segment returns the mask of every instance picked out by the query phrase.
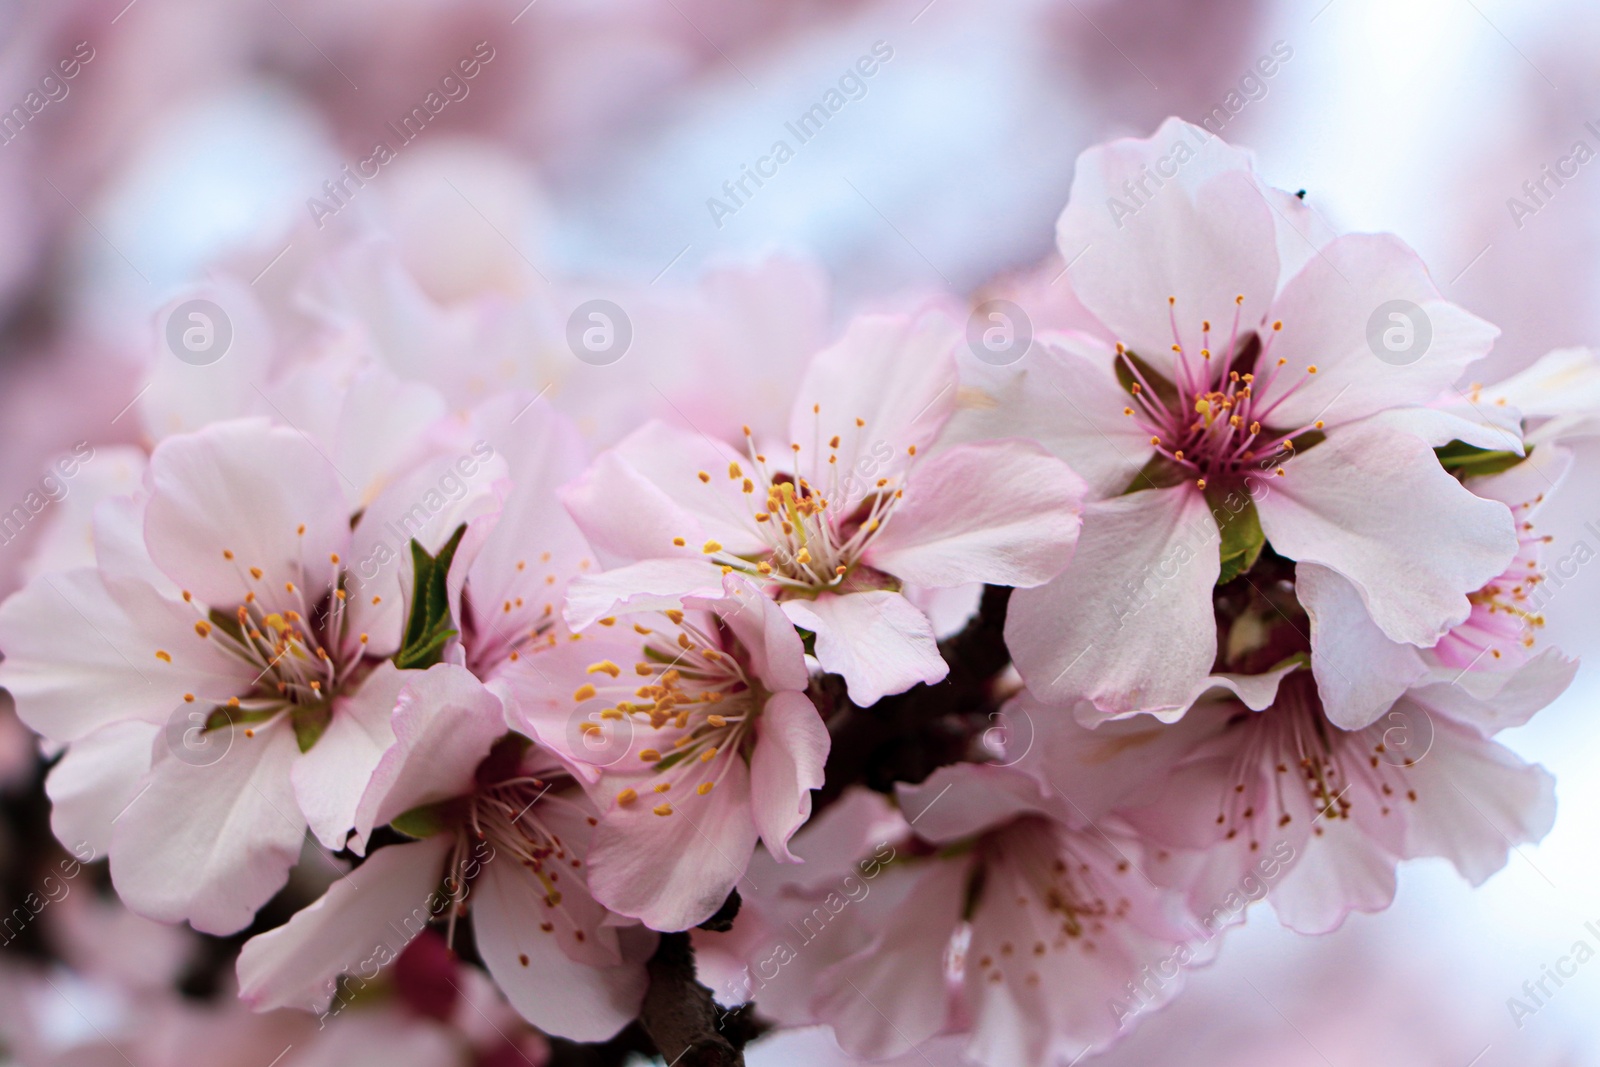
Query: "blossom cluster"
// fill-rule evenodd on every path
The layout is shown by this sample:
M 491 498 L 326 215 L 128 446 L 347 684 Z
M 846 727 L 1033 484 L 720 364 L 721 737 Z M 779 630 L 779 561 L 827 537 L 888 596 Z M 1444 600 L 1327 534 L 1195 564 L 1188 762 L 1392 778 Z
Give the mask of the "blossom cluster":
M 24 588 L 0 605 L 0 681 L 56 761 L 47 781 L 56 836 L 108 859 L 114 891 L 135 914 L 219 936 L 251 932 L 238 957 L 238 994 L 253 1009 L 299 1008 L 331 1021 L 383 970 L 440 932 L 526 1022 L 557 1039 L 605 1042 L 640 1017 L 671 1061 L 646 1007 L 667 949 L 690 937 L 718 1001 L 781 1027 L 827 1024 L 852 1056 L 890 1059 L 937 1035 L 965 1034 L 967 1058 L 990 1067 L 1076 1061 L 1166 1002 L 1258 898 L 1292 929 L 1315 934 L 1392 902 L 1401 860 L 1441 856 L 1476 884 L 1552 827 L 1553 780 L 1494 740 L 1561 694 L 1576 664 L 1539 641 L 1544 596 L 1539 511 L 1574 462 L 1565 442 L 1600 427 L 1600 366 L 1587 350 L 1562 350 L 1501 384 L 1463 383 L 1498 331 L 1442 296 L 1418 257 L 1394 237 L 1332 233 L 1300 198 L 1264 184 L 1246 154 L 1173 119 L 1148 139 L 1116 141 L 1084 153 L 1056 234 L 1065 270 L 995 283 L 996 294 L 1049 303 L 1027 351 L 1012 361 L 972 360 L 953 296 L 854 317 L 809 352 L 793 339 L 824 334 L 785 268 L 727 283 L 759 329 L 744 333 L 696 305 L 681 309 L 677 383 L 542 372 L 506 355 L 560 336 L 492 301 L 444 308 L 374 247 L 347 248 L 304 276 L 297 322 L 233 289 L 235 349 L 209 365 L 161 365 L 138 402 L 149 447 L 103 446 Z M 337 871 L 318 899 L 273 926 L 263 911 L 305 866 Z M 1396 306 L 1412 334 L 1387 336 Z

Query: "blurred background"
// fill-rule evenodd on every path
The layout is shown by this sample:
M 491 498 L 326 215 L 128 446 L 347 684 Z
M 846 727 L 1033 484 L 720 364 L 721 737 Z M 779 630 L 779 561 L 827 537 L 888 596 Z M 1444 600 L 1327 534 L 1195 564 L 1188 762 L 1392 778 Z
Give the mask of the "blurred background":
M 1581 0 L 766 0 L 12 0 L 0 3 L 0 510 L 10 510 L 74 444 L 146 444 L 153 414 L 138 407 L 141 386 L 173 356 L 160 343 L 163 310 L 197 286 L 234 287 L 272 314 L 279 347 L 294 348 L 309 277 L 340 290 L 346 317 L 397 299 L 373 280 L 398 263 L 422 314 L 390 328 L 452 337 L 469 363 L 424 368 L 442 380 L 493 372 L 498 352 L 564 404 L 599 395 L 585 429 L 598 441 L 655 403 L 642 382 L 671 379 L 675 398 L 705 387 L 661 325 L 688 307 L 712 326 L 695 341 L 744 351 L 752 373 L 735 385 L 769 404 L 783 369 L 856 311 L 941 293 L 961 302 L 1003 284 L 1042 325 L 1071 313 L 1047 285 L 1061 271 L 1052 240 L 1078 151 L 1100 139 L 1148 133 L 1174 113 L 1252 149 L 1270 182 L 1297 191 L 1337 229 L 1395 231 L 1420 251 L 1444 293 L 1505 331 L 1479 378 L 1492 382 L 1554 348 L 1600 342 L 1600 7 Z M 1396 906 L 1316 940 L 1288 934 L 1258 909 L 1179 1000 L 1098 1061 L 1109 1064 L 1600 1065 L 1600 961 L 1557 965 L 1581 939 L 1600 947 L 1600 667 L 1587 667 L 1564 698 L 1503 740 L 1556 774 L 1561 808 L 1553 834 L 1476 890 L 1440 862 L 1406 866 Z M 0 946 L 0 1062 L 127 1065 L 355 1063 L 350 1048 L 392 1047 L 385 1064 L 442 1062 L 429 1027 L 448 1016 L 483 1038 L 478 1063 L 523 1063 L 476 1001 L 324 1040 L 303 1020 L 249 1017 L 212 978 L 229 950 L 121 914 L 88 866 L 31 926 Z M 0 710 L 0 914 L 8 914 L 64 856 L 51 842 L 35 744 Z M 569 310 L 599 296 L 626 307 L 637 330 L 626 376 L 584 377 L 560 342 Z M 1600 541 L 1600 449 L 1581 447 L 1576 476 L 1543 515 L 1554 560 Z M 1549 641 L 1576 655 L 1600 653 L 1600 568 L 1579 567 L 1547 605 Z M 0 543 L 0 595 L 43 564 L 33 549 L 52 524 L 80 522 L 70 492 Z M 752 1046 L 753 1064 L 844 1064 L 826 1034 L 795 1032 Z M 795 125 L 831 92 L 844 101 L 823 124 Z M 907 1063 L 957 1062 L 939 1043 Z M 728 271 L 757 264 L 759 287 Z

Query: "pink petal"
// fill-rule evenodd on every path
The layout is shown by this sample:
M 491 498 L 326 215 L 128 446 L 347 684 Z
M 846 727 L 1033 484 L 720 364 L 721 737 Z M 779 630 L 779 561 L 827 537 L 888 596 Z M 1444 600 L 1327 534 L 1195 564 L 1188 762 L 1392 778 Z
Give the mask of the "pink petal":
M 953 352 L 960 335 L 944 318 L 931 314 L 916 318 L 900 315 L 862 315 L 851 321 L 842 339 L 815 355 L 791 407 L 788 443 L 800 444 L 799 463 L 811 482 L 821 487 L 830 484 L 830 467 L 865 478 L 890 476 L 905 465 L 909 449 L 926 450 L 956 407 L 957 370 Z M 841 441 L 837 449 L 828 444 L 835 436 Z M 828 464 L 827 456 L 837 455 L 837 464 Z
M 285 591 L 288 582 L 315 597 L 332 584 L 332 554 L 346 555 L 350 537 L 349 516 L 340 477 L 329 461 L 311 442 L 295 430 L 271 427 L 263 419 L 216 423 L 198 432 L 164 441 L 153 452 L 147 477 L 151 495 L 146 511 L 145 532 L 152 560 L 176 583 L 207 603 L 226 608 L 243 602 L 250 591 L 270 610 L 305 610 L 301 598 Z M 260 580 L 251 577 L 251 566 L 265 572 Z
M 117 820 L 110 851 L 112 881 L 124 902 L 137 913 L 164 922 L 189 921 L 198 931 L 227 935 L 248 926 L 256 910 L 283 886 L 300 854 L 305 826 L 290 785 L 290 767 L 299 754 L 292 729 L 282 716 L 277 721 L 255 727 L 250 738 L 242 727 L 233 726 L 231 744 L 220 760 L 207 766 L 192 765 L 172 755 L 158 761 L 146 779 L 147 788 Z
M 1085 480 L 1094 499 L 1119 495 L 1128 489 L 1151 455 L 1150 433 L 1124 413 L 1131 396 L 1115 378 L 1116 353 L 1110 344 L 1084 333 L 1071 332 L 1039 336 L 1026 359 L 1013 368 L 976 371 L 971 382 L 973 397 L 952 420 L 942 443 L 975 442 L 1016 437 L 1037 441 Z
M 582 886 L 567 886 L 561 908 L 548 907 L 542 885 L 509 857 L 488 863 L 473 890 L 473 922 L 479 950 L 488 969 L 514 1008 L 527 1020 L 550 1034 L 578 1041 L 604 1041 L 638 1015 L 646 984 L 644 968 L 638 961 L 601 966 L 574 960 L 557 939 L 574 939 L 582 929 L 586 940 L 598 929 L 600 911 L 591 904 L 591 921 L 576 929 L 563 924 L 546 933 L 540 923 L 560 918 L 555 914 L 569 907 L 568 895 L 583 895 Z
M 1518 549 L 1510 511 L 1501 503 L 1479 499 L 1443 470 L 1430 448 L 1423 441 L 1381 426 L 1363 424 L 1330 434 L 1327 440 L 1286 463 L 1287 476 L 1270 480 L 1256 497 L 1261 526 L 1273 548 L 1291 559 L 1325 565 L 1354 584 L 1375 623 L 1393 640 L 1428 647 L 1471 611 L 1466 596 L 1502 573 Z
M 162 728 L 146 722 L 128 720 L 111 723 L 71 743 L 44 783 L 51 802 L 51 828 L 59 840 L 76 851 L 80 843 L 88 845 L 96 856 L 104 857 L 109 851 L 114 823 L 138 794 L 151 763 L 151 753 Z
M 1064 809 L 1042 781 L 1016 767 L 963 763 L 941 767 L 920 784 L 899 783 L 895 788 L 901 809 L 920 838 L 938 844 L 950 843 L 1007 823 L 1022 815 L 1060 814 Z M 1052 714 L 1061 715 L 1059 709 L 1050 709 Z
M 1277 372 L 1274 386 L 1261 394 L 1264 401 L 1281 395 L 1291 382 L 1299 388 L 1272 412 L 1273 425 L 1292 430 L 1322 418 L 1331 425 L 1354 421 L 1391 407 L 1429 403 L 1457 380 L 1467 365 L 1487 354 L 1499 329 L 1441 298 L 1419 257 L 1392 235 L 1350 234 L 1335 239 L 1288 284 L 1268 316 L 1283 322 L 1283 329 L 1273 340 L 1269 356 L 1288 360 Z M 1369 322 L 1375 311 L 1391 300 L 1406 300 L 1417 306 L 1428 321 L 1432 341 L 1419 358 L 1398 364 L 1381 360 L 1369 345 Z
M 722 593 L 722 575 L 719 567 L 710 564 L 701 556 L 648 559 L 595 574 L 582 575 L 570 584 L 564 612 L 565 622 L 575 631 L 587 630 L 600 618 L 625 612 L 658 611 L 676 607 L 685 596 L 716 597 Z
M 863 557 L 868 564 L 903 580 L 923 586 L 945 587 L 974 582 L 1025 587 L 1040 585 L 1059 574 L 1069 561 L 1077 538 L 1086 485 L 1063 463 L 1029 442 L 1012 441 L 945 449 L 920 462 L 911 475 L 904 500 Z
M 755 531 L 741 481 L 728 478 L 729 463 L 749 461 L 731 448 L 695 433 L 654 421 L 640 428 L 611 450 L 598 456 L 588 471 L 564 490 L 562 497 L 573 518 L 607 566 L 665 556 L 699 557 L 702 543 L 713 538 L 735 554 L 757 550 L 763 543 Z M 673 544 L 675 537 L 686 541 L 682 548 Z
M 745 651 L 756 675 L 769 690 L 804 690 L 809 682 L 803 644 L 783 609 L 763 594 L 748 580 L 736 575 L 728 575 L 723 578 L 724 596 L 716 599 L 704 598 L 686 599 L 684 606 L 715 612 L 721 623 L 729 629 Z
M 927 617 L 900 594 L 880 590 L 840 595 L 824 593 L 811 600 L 792 600 L 782 603 L 783 612 L 797 625 L 815 633 L 815 656 L 825 670 L 844 677 L 851 702 L 867 708 L 889 694 L 902 692 L 919 683 L 937 683 L 948 674 Z
M 1450 668 L 1437 668 L 1424 684 L 1411 691 L 1409 698 L 1429 711 L 1472 727 L 1485 736 L 1490 736 L 1502 729 L 1523 725 L 1565 691 L 1576 676 L 1579 664 L 1552 647 L 1510 673 L 1461 671 Z
M 1526 763 L 1510 750 L 1447 718 L 1432 718 L 1433 742 L 1423 757 L 1405 770 L 1405 781 L 1418 798 L 1407 811 L 1405 857 L 1436 856 L 1447 859 L 1475 887 L 1505 866 L 1514 847 L 1539 842 L 1552 828 L 1556 813 L 1555 780 L 1544 768 Z
M 219 702 L 245 688 L 257 671 L 223 653 L 215 642 L 199 639 L 193 627 L 199 616 L 192 606 L 163 599 L 148 586 L 129 582 L 110 590 L 93 569 L 43 575 L 0 605 L 0 645 L 7 657 L 0 665 L 0 681 L 15 699 L 18 717 L 32 729 L 55 741 L 71 741 L 109 723 L 129 718 L 163 724 L 185 706 L 184 693 Z
M 751 813 L 749 768 L 733 753 L 724 763 L 726 769 L 710 794 L 671 797 L 671 815 L 656 815 L 652 806 L 669 800 L 651 791 L 626 806 L 614 804 L 598 826 L 589 860 L 589 886 L 596 899 L 613 911 L 639 919 L 654 930 L 669 931 L 687 930 L 715 913 L 746 869 L 759 835 Z
M 969 862 L 934 860 L 901 907 L 895 911 L 872 944 L 823 972 L 816 981 L 815 1014 L 832 1026 L 840 1047 L 854 1056 L 876 1060 L 904 1054 L 942 1029 L 948 1017 L 944 958 L 960 920 L 963 898 L 971 871 Z
M 830 736 L 814 704 L 803 692 L 777 692 L 766 701 L 761 714 L 758 739 L 750 763 L 752 815 L 766 847 L 780 862 L 802 862 L 788 850 L 788 841 L 810 816 L 812 805 L 811 790 L 822 788 L 824 767 L 830 747 Z
M 1122 139 L 1088 149 L 1079 158 L 1068 202 L 1057 224 L 1057 245 L 1070 268 L 1070 283 L 1084 304 L 1117 338 L 1158 369 L 1171 365 L 1174 338 L 1169 322 L 1169 297 L 1186 350 L 1199 351 L 1204 319 L 1220 330 L 1230 330 L 1237 311 L 1246 330 L 1259 322 L 1276 292 L 1279 271 L 1274 216 L 1246 156 L 1202 129 L 1170 118 L 1148 140 Z
M 377 850 L 360 868 L 335 881 L 321 897 L 295 914 L 288 923 L 250 939 L 241 950 L 237 965 L 240 998 L 258 1011 L 292 1007 L 317 1012 L 327 1011 L 340 975 L 371 981 L 428 923 L 451 906 L 437 889 L 453 839 L 450 835 L 438 835 L 423 841 L 396 845 Z
M 1295 592 L 1310 617 L 1312 652 L 1311 663 L 1323 709 L 1334 724 L 1349 731 L 1370 725 L 1425 673 L 1425 663 L 1415 647 L 1390 640 L 1370 618 L 1356 588 L 1334 571 L 1313 563 L 1299 563 L 1296 568 Z
M 390 721 L 393 741 L 381 753 L 369 775 L 352 774 L 365 787 L 352 818 L 355 834 L 350 845 L 360 855 L 373 828 L 419 806 L 467 795 L 474 790 L 476 769 L 499 738 L 508 730 L 500 701 L 464 668 L 443 662 L 424 671 L 395 671 L 398 692 Z
M 1075 556 L 1064 573 L 1046 585 L 1013 593 L 1008 610 L 1005 638 L 1024 680 L 1039 698 L 1051 703 L 1090 702 L 1081 713 L 1096 721 L 1147 711 L 1169 721 L 1181 715 L 1208 674 L 1217 650 L 1210 594 L 1220 570 L 1217 527 L 1201 494 L 1188 485 L 1158 490 L 1145 490 L 1089 506 Z
M 358 804 L 383 753 L 394 740 L 390 719 L 408 675 L 386 660 L 367 677 L 356 692 L 336 698 L 327 728 L 311 748 L 295 761 L 291 774 L 295 796 L 313 834 L 329 850 L 342 850 L 355 823 Z

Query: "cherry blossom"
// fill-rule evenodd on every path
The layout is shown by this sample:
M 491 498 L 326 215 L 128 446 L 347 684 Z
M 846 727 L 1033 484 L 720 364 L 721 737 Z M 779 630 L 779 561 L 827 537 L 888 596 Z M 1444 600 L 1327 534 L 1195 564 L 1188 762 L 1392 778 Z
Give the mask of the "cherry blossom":
M 652 936 L 634 926 L 615 923 L 586 887 L 585 859 L 597 820 L 593 806 L 559 763 L 506 730 L 501 703 L 463 668 L 443 663 L 425 672 L 411 672 L 394 714 L 394 742 L 386 749 L 360 803 L 363 829 L 391 821 L 420 840 L 381 848 L 285 925 L 250 940 L 239 959 L 241 996 L 258 1010 L 289 1006 L 336 1014 L 335 979 L 356 974 L 368 982 L 436 918 L 447 918 L 452 933 L 459 915 L 470 912 L 483 963 L 518 1012 L 546 1032 L 581 1040 L 605 1040 L 637 1014 Z
M 1345 235 L 1317 246 L 1295 229 L 1299 250 L 1280 255 L 1289 221 L 1279 205 L 1292 198 L 1262 185 L 1244 154 L 1175 119 L 1148 139 L 1117 141 L 1082 155 L 1057 239 L 1072 267 L 1070 283 L 1086 309 L 1118 340 L 1114 347 L 1087 333 L 1060 334 L 994 398 L 983 427 L 1003 420 L 1065 459 L 1089 481 L 1093 493 L 1076 556 L 1059 578 L 1013 597 L 1007 635 L 1019 669 L 1035 691 L 1097 720 L 1144 711 L 1175 718 L 1205 689 L 1217 648 L 1208 602 L 1212 586 L 1246 570 L 1264 543 L 1286 558 L 1327 566 L 1351 582 L 1379 628 L 1391 639 L 1428 648 L 1471 611 L 1467 596 L 1504 570 L 1517 548 L 1506 507 L 1474 496 L 1441 467 L 1425 439 L 1373 416 L 1395 408 L 1426 405 L 1492 344 L 1496 330 L 1441 298 L 1417 257 L 1391 236 Z M 1407 300 L 1431 321 L 1432 343 L 1425 358 L 1398 365 L 1378 360 L 1367 343 L 1371 310 L 1390 300 Z
M 952 332 L 936 318 L 868 317 L 856 320 L 841 341 L 814 358 L 794 402 L 787 446 L 766 450 L 748 433 L 742 452 L 690 431 L 652 422 L 603 455 L 567 493 L 568 506 L 611 570 L 575 582 L 566 616 L 580 630 L 618 607 L 649 607 L 677 595 L 715 590 L 719 571 L 739 572 L 763 584 L 796 625 L 814 635 L 814 653 L 824 669 L 845 676 L 852 700 L 862 705 L 946 675 L 930 621 L 901 592 L 906 585 L 940 588 L 976 582 L 1030 587 L 1051 579 L 1072 556 L 1082 483 L 1063 465 L 1030 443 L 1010 439 L 933 449 L 957 402 Z
M 967 1058 L 986 1065 L 1052 1063 L 1113 1042 L 1120 1032 L 1119 999 L 1146 964 L 1169 955 L 1186 938 L 1182 907 L 1141 873 L 1141 844 L 1113 819 L 1091 825 L 1032 777 L 1014 769 L 961 764 L 941 770 L 920 786 L 900 786 L 900 800 L 917 835 L 939 850 L 913 863 L 923 870 L 899 907 L 860 949 L 818 976 L 817 1013 L 833 1025 L 842 1047 L 856 1055 L 882 1059 L 908 1050 L 952 1024 L 946 986 L 959 987 Z M 1178 982 L 1167 982 L 1162 999 L 1177 991 Z
M 354 529 L 339 473 L 307 437 L 261 420 L 237 420 L 168 439 L 154 450 L 141 492 L 109 501 L 96 513 L 96 568 L 42 575 L 0 609 L 0 634 L 9 655 L 1 670 L 25 723 L 71 750 L 53 774 L 53 793 L 72 796 L 78 835 L 108 845 L 118 891 L 140 913 L 218 933 L 238 929 L 284 881 L 308 826 L 327 847 L 342 847 L 369 771 L 385 744 L 400 673 L 387 659 L 399 648 L 404 614 L 402 540 L 409 531 L 437 547 L 474 505 L 469 485 L 455 472 L 455 494 L 437 486 L 449 459 L 407 471 L 366 507 Z

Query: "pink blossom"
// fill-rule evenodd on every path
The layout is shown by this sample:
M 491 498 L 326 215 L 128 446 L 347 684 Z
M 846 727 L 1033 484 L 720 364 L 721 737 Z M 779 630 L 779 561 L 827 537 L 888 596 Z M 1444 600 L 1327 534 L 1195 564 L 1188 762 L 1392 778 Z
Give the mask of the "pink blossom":
M 1042 442 L 1088 480 L 1095 495 L 1073 563 L 1053 582 L 1015 595 L 1008 618 L 1008 642 L 1026 682 L 1055 703 L 1083 702 L 1082 715 L 1097 720 L 1145 711 L 1176 718 L 1205 687 L 1217 650 L 1209 600 L 1220 571 L 1218 543 L 1249 545 L 1257 531 L 1279 556 L 1332 568 L 1353 584 L 1374 621 L 1391 640 L 1428 648 L 1471 611 L 1467 596 L 1503 570 L 1517 549 L 1507 508 L 1475 497 L 1440 467 L 1426 441 L 1374 416 L 1397 407 L 1425 405 L 1490 347 L 1495 329 L 1442 299 L 1416 256 L 1390 236 L 1347 235 L 1318 244 L 1290 225 L 1293 198 L 1261 184 L 1245 156 L 1195 127 L 1171 119 L 1150 139 L 1118 141 L 1084 153 L 1057 234 L 1077 296 L 1119 342 L 1114 348 L 1088 334 L 1063 334 L 1047 345 L 993 417 Z M 1372 310 L 1389 300 L 1408 300 L 1431 321 L 1432 341 L 1425 357 L 1399 366 L 1376 359 L 1365 334 Z
M 770 591 L 796 625 L 815 635 L 815 655 L 825 669 L 846 677 L 851 699 L 861 706 L 947 674 L 928 618 L 901 594 L 903 586 L 947 587 L 976 582 L 1028 586 L 1048 581 L 1068 561 L 1076 538 L 1081 483 L 1066 467 L 1026 441 L 1005 440 L 931 450 L 955 408 L 957 389 L 951 332 L 935 318 L 867 317 L 856 320 L 841 341 L 814 358 L 791 409 L 788 447 L 770 454 L 749 434 L 742 453 L 696 433 L 653 422 L 604 455 L 567 493 L 568 508 L 612 570 L 575 582 L 566 616 L 579 630 L 619 606 L 644 608 L 678 595 L 713 590 L 722 568 L 748 575 Z
M 900 786 L 899 797 L 917 835 L 939 849 L 936 854 L 904 861 L 922 872 L 902 903 L 866 945 L 819 976 L 815 998 L 819 1015 L 831 1023 L 845 1051 L 871 1059 L 893 1057 L 952 1024 L 948 992 L 958 988 L 968 1058 L 984 1065 L 1047 1064 L 1111 1043 L 1119 1035 L 1118 998 L 1146 964 L 1166 957 L 1185 940 L 1182 908 L 1142 874 L 1143 851 L 1138 839 L 1114 819 L 1089 824 L 1033 777 L 1011 768 L 959 764 L 941 769 L 920 786 Z M 1164 997 L 1178 988 L 1169 981 Z
M 56 830 L 109 849 L 118 892 L 140 913 L 218 933 L 238 929 L 283 884 L 307 826 L 327 847 L 342 848 L 366 779 L 388 739 L 388 718 L 402 680 L 386 658 L 397 650 L 404 621 L 405 532 L 436 548 L 476 504 L 464 481 L 454 501 L 436 487 L 450 459 L 431 460 L 389 477 L 351 527 L 350 484 L 311 440 L 294 430 L 243 419 L 168 439 L 155 449 L 140 494 L 106 501 L 96 515 L 96 568 L 42 574 L 0 608 L 0 641 L 9 653 L 0 673 L 27 725 L 71 749 L 51 775 L 51 793 L 61 799 Z
M 528 669 L 508 676 L 517 726 L 594 764 L 599 774 L 593 792 L 606 806 L 591 858 L 593 891 L 603 904 L 659 930 L 684 930 L 713 915 L 742 876 L 759 839 L 777 859 L 796 862 L 786 845 L 811 812 L 811 790 L 820 787 L 830 738 L 806 691 L 808 677 L 801 641 L 785 614 L 745 578 L 724 576 L 720 595 L 684 597 L 680 607 L 619 615 L 527 659 Z
M 345 1003 L 333 1001 L 337 977 L 352 974 L 368 982 L 435 918 L 449 917 L 450 930 L 469 904 L 479 951 L 492 976 L 521 1016 L 548 1032 L 582 1041 L 607 1039 L 637 1014 L 644 989 L 643 961 L 653 948 L 653 937 L 636 926 L 616 922 L 590 895 L 585 860 L 596 820 L 595 809 L 558 762 L 506 731 L 501 703 L 463 668 L 443 663 L 423 672 L 410 672 L 394 715 L 394 741 L 384 752 L 360 803 L 358 852 L 372 826 L 393 821 L 420 840 L 379 849 L 287 924 L 247 942 L 238 962 L 242 997 L 258 1010 L 291 1006 L 338 1014 Z

